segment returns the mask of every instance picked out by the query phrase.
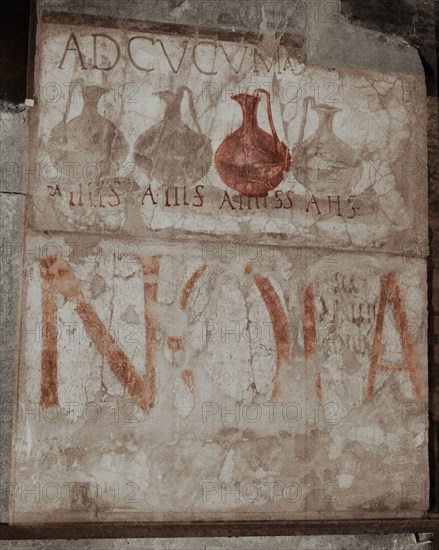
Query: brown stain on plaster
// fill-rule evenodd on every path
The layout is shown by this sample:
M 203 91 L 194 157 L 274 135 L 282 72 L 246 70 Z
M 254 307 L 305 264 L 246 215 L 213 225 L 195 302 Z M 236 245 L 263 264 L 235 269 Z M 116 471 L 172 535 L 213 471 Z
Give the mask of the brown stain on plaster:
M 157 330 L 157 325 L 155 313 L 155 305 L 157 301 L 158 285 L 158 277 L 160 266 L 160 257 L 156 256 L 146 258 L 142 257 L 138 257 L 143 269 L 144 281 L 145 327 L 146 325 L 146 380 L 145 380 L 147 396 L 147 410 L 153 407 L 155 402 L 156 388 L 156 366 Z
M 313 284 L 310 284 L 305 290 L 303 297 L 303 315 L 302 319 L 303 329 L 305 365 L 314 353 L 317 339 L 316 332 L 316 316 Z M 320 373 L 318 373 L 315 378 L 315 389 L 319 405 L 323 405 L 322 381 Z
M 194 374 L 192 370 L 190 369 L 184 369 L 181 374 L 182 378 L 186 385 L 189 389 L 192 394 L 195 395 L 196 387 Z
M 303 300 L 303 316 L 302 320 L 303 324 L 304 352 L 306 362 L 311 357 L 315 350 L 316 340 L 316 327 L 315 314 L 314 293 L 313 286 L 311 283 L 305 290 Z
M 183 351 L 184 349 L 184 342 L 181 338 L 175 337 L 168 337 L 167 342 L 168 347 L 171 351 L 175 353 L 176 352 Z
M 316 384 L 316 392 L 319 405 L 323 406 L 323 401 L 322 386 L 322 382 L 320 373 L 316 375 L 315 386 Z
M 282 388 L 280 383 L 279 381 L 275 381 L 272 394 L 271 396 L 271 400 L 272 402 L 276 402 L 280 401 L 282 392 Z
M 288 319 L 281 301 L 278 295 L 267 277 L 258 276 L 254 276 L 254 281 L 260 292 L 268 311 L 273 328 L 274 335 L 276 346 L 276 376 L 278 375 L 282 366 L 290 361 L 290 333 Z M 273 392 L 277 392 L 275 396 L 272 395 L 272 399 L 280 397 L 281 388 L 275 384 Z
M 205 271 L 207 267 L 206 265 L 203 265 L 193 274 L 187 282 L 182 292 L 180 300 L 180 308 L 184 310 L 187 309 L 188 303 L 189 298 L 194 286 L 198 280 Z
M 410 377 L 415 395 L 419 399 L 423 394 L 414 347 L 413 339 L 409 330 L 406 310 L 400 288 L 398 284 L 395 272 L 390 272 L 384 279 L 382 283 L 371 359 L 371 364 L 369 372 L 365 397 L 365 402 L 369 401 L 373 396 L 377 373 L 380 372 L 408 372 Z M 384 324 L 384 316 L 389 296 L 392 301 L 394 316 L 405 360 L 404 363 L 392 365 L 379 365 L 379 359 L 382 343 L 382 336 Z
M 49 408 L 55 406 L 59 406 L 58 393 L 57 349 L 57 309 L 56 296 L 53 290 L 52 281 L 53 276 L 48 272 L 49 264 L 44 260 L 40 260 L 40 271 L 42 279 L 42 327 L 43 331 L 42 352 L 41 383 L 40 406 L 43 408 Z

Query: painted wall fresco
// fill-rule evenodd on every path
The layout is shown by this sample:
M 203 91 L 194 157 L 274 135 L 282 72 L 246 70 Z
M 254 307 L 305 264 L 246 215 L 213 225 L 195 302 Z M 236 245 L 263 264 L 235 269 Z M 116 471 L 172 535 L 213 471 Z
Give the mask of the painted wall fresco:
M 411 74 L 386 74 L 365 70 L 337 70 L 305 65 L 297 47 L 266 37 L 252 43 L 103 28 L 49 24 L 41 26 L 38 77 L 38 98 L 32 142 L 28 179 L 34 196 L 33 225 L 36 229 L 98 230 L 143 237 L 158 231 L 173 238 L 201 234 L 258 237 L 259 242 L 281 242 L 286 238 L 297 246 L 329 246 L 401 252 L 401 239 L 427 243 L 426 218 L 414 214 L 426 211 L 425 92 L 422 78 Z
M 14 419 L 13 462 L 9 491 L 12 522 L 358 518 L 421 516 L 428 507 L 426 204 L 425 90 L 420 76 L 308 66 L 300 51 L 300 37 L 212 37 L 122 25 L 116 28 L 40 22 L 36 73 L 38 85 L 29 123 L 26 174 L 28 197 L 24 240 L 21 323 Z
M 14 518 L 21 522 L 48 518 L 65 521 L 164 518 L 259 518 L 351 517 L 358 515 L 417 515 L 424 509 L 428 493 L 427 444 L 427 417 L 425 269 L 422 261 L 396 257 L 386 261 L 361 254 L 315 255 L 311 250 L 248 247 L 224 258 L 218 245 L 143 244 L 131 253 L 115 252 L 113 241 L 84 239 L 74 251 L 63 236 L 50 240 L 30 237 L 26 247 L 39 255 L 26 264 L 26 314 L 15 448 Z

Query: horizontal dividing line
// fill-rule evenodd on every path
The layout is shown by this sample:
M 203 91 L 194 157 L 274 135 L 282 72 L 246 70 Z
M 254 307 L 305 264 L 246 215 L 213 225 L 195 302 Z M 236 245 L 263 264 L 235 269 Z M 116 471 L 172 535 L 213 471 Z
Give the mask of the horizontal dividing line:
M 320 246 L 314 243 L 307 246 L 303 244 L 298 245 L 294 243 L 295 236 L 288 235 L 289 240 L 285 240 L 285 234 L 257 233 L 251 235 L 252 239 L 243 241 L 240 233 L 211 234 L 170 228 L 164 229 L 147 229 L 148 233 L 141 235 L 133 235 L 126 233 L 124 229 L 112 231 L 109 229 L 98 232 L 90 228 L 73 229 L 69 230 L 62 229 L 38 228 L 26 225 L 26 238 L 32 238 L 69 237 L 73 235 L 84 235 L 88 240 L 97 239 L 101 241 L 111 241 L 116 240 L 122 243 L 137 244 L 142 245 L 164 243 L 174 246 L 182 244 L 213 244 L 239 246 L 246 248 L 284 249 L 308 251 L 319 251 L 322 255 L 314 263 L 322 260 L 325 253 L 327 256 L 346 255 L 380 256 L 427 261 L 430 255 L 420 254 L 406 255 L 393 250 L 378 250 L 363 248 L 337 248 L 329 246 Z M 257 242 L 257 238 L 264 238 L 264 242 Z
M 257 44 L 262 41 L 263 35 L 259 32 L 242 28 L 234 30 L 229 27 L 200 26 L 196 24 L 181 24 L 174 22 L 153 21 L 144 19 L 121 18 L 101 15 L 72 13 L 64 11 L 52 11 L 45 9 L 39 15 L 40 23 L 94 27 L 102 27 L 115 30 L 132 31 L 155 34 L 175 35 L 179 37 L 202 38 L 241 43 L 245 41 Z M 296 32 L 284 32 L 279 35 L 280 44 L 288 44 L 302 50 L 305 42 L 305 36 Z
M 282 536 L 299 535 L 362 534 L 432 532 L 439 533 L 439 515 L 431 516 L 427 518 L 393 519 L 344 520 L 270 521 L 265 520 L 218 522 L 152 522 L 146 523 L 132 522 L 116 523 L 110 520 L 102 523 L 74 523 L 18 524 L 12 525 L 0 524 L 0 540 L 35 539 L 58 539 L 141 538 L 195 537 L 246 536 Z

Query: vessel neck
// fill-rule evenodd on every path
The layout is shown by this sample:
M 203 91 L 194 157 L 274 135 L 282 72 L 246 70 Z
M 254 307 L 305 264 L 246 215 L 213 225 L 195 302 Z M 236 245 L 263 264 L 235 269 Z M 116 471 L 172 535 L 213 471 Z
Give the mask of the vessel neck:
M 165 115 L 166 120 L 173 120 L 181 118 L 181 108 L 183 97 L 183 92 L 180 88 L 176 93 L 172 93 L 173 97 L 169 97 L 166 102 Z
M 328 130 L 332 130 L 333 119 L 337 111 L 336 110 L 320 109 L 316 109 L 319 119 L 319 129 L 322 131 L 326 129 Z
M 232 99 L 236 100 L 241 106 L 243 118 L 242 127 L 249 129 L 253 129 L 258 127 L 257 114 L 258 105 L 261 97 L 245 94 L 240 94 L 232 97 Z
M 86 102 L 88 103 L 84 103 L 83 111 L 82 112 L 87 118 L 92 120 L 96 120 L 100 115 L 98 111 L 97 102 Z

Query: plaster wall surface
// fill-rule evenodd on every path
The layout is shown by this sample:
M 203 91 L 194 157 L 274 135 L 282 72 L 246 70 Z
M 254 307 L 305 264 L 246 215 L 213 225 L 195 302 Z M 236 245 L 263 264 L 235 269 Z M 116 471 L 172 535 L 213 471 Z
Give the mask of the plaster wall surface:
M 125 426 L 114 424 L 114 415 L 104 428 L 66 414 L 62 407 L 56 421 L 16 422 L 18 447 L 13 450 L 17 479 L 32 485 L 31 464 L 39 460 L 41 480 L 70 481 L 80 486 L 79 498 L 60 501 L 46 512 L 67 510 L 81 518 L 103 517 L 114 512 L 114 497 L 100 502 L 102 509 L 90 498 L 88 482 L 103 487 L 111 477 L 131 472 L 121 487 L 131 483 L 144 495 L 184 507 L 189 502 L 197 508 L 197 499 L 203 501 L 203 481 L 212 484 L 204 490 L 220 509 L 228 500 L 223 501 L 223 489 L 245 478 L 262 487 L 277 482 L 276 473 L 270 470 L 274 457 L 267 455 L 267 464 L 251 464 L 254 454 L 250 449 L 246 474 L 235 469 L 235 458 L 242 466 L 246 451 L 238 447 L 247 441 L 258 440 L 263 449 L 282 447 L 276 462 L 279 472 L 312 458 L 316 464 L 326 464 L 330 452 L 335 467 L 304 471 L 298 481 L 281 474 L 282 482 L 297 483 L 305 497 L 291 505 L 291 499 L 275 499 L 266 494 L 257 503 L 244 503 L 245 511 L 255 515 L 258 505 L 269 503 L 274 514 L 419 514 L 428 507 L 426 462 L 426 178 L 421 168 L 426 162 L 425 120 L 426 113 L 417 54 L 397 37 L 387 37 L 384 49 L 375 31 L 354 30 L 343 20 L 335 37 L 327 20 L 306 15 L 300 29 L 298 18 L 267 17 L 262 9 L 262 19 L 251 23 L 260 30 L 268 32 L 283 22 L 285 29 L 300 33 L 305 28 L 304 62 L 319 65 L 312 77 L 320 81 L 337 59 L 341 68 L 335 79 L 361 82 L 361 68 L 374 78 L 364 78 L 368 105 L 380 104 L 375 114 L 381 124 L 384 112 L 389 113 L 389 127 L 381 130 L 391 134 L 394 119 L 411 144 L 413 128 L 417 137 L 413 149 L 395 141 L 376 141 L 376 150 L 393 161 L 399 157 L 399 171 L 367 182 L 382 192 L 365 210 L 373 231 L 380 231 L 380 224 L 374 223 L 377 210 L 384 208 L 384 239 L 379 243 L 358 229 L 355 246 L 360 252 L 344 254 L 349 248 L 343 240 L 331 243 L 330 230 L 323 236 L 314 233 L 313 251 L 302 248 L 310 242 L 310 234 L 298 241 L 301 248 L 288 250 L 278 242 L 248 245 L 248 236 L 231 244 L 186 238 L 178 246 L 167 238 L 160 246 L 146 234 L 130 248 L 134 231 L 144 223 L 130 229 L 132 211 L 125 212 L 116 222 L 94 211 L 91 217 L 65 208 L 65 204 L 47 208 L 43 188 L 36 186 L 32 193 L 31 228 L 23 250 L 34 251 L 24 260 L 26 297 L 23 304 L 27 322 L 38 324 L 41 311 L 41 271 L 39 262 L 51 250 L 62 250 L 64 269 L 78 279 L 85 301 L 89 301 L 108 328 L 119 315 L 126 326 L 138 326 L 139 334 L 145 334 L 145 305 L 142 306 L 143 276 L 136 254 L 144 257 L 163 255 L 157 284 L 158 352 L 157 407 L 152 413 L 163 428 L 157 441 L 158 457 L 142 451 L 145 426 L 152 421 L 136 408 L 136 424 L 129 431 L 129 438 L 116 436 L 119 427 L 126 434 Z M 81 416 L 86 402 L 97 402 L 108 422 L 108 413 L 125 397 L 120 382 L 83 328 L 80 340 L 59 338 L 59 387 L 63 403 L 74 400 Z M 396 273 L 397 287 L 387 278 L 389 295 L 398 287 L 403 297 L 409 332 L 416 351 L 416 370 L 380 374 L 371 395 L 367 396 L 379 296 L 389 273 Z M 241 407 L 261 400 L 269 402 L 279 386 L 303 416 L 297 424 L 287 419 L 283 428 L 268 417 L 249 426 Z M 257 335 L 255 343 L 248 331 L 250 321 L 254 327 L 275 327 L 257 280 L 268 279 L 287 314 L 291 351 L 279 372 L 279 347 L 285 346 L 284 334 L 275 336 L 272 329 Z M 19 385 L 24 404 L 38 404 L 40 391 L 41 340 L 25 338 L 25 369 L 22 367 Z M 6 233 L 11 228 L 17 228 L 22 197 L 18 179 L 12 170 L 1 185 L 6 237 L 2 244 L 18 243 L 17 232 Z M 388 300 L 380 362 L 405 365 L 404 339 L 401 336 L 398 314 L 392 316 L 392 300 Z M 138 18 L 194 23 L 194 8 L 188 1 L 163 13 L 151 4 L 136 13 Z M 10 129 L 3 142 L 13 163 L 19 161 L 24 113 L 4 114 L 5 128 Z M 77 328 L 81 323 L 62 289 L 56 297 L 63 325 Z M 125 352 L 141 375 L 144 372 L 146 348 L 137 342 L 127 342 Z M 306 295 L 311 287 L 315 305 L 315 343 L 304 328 L 311 317 L 306 317 Z M 181 308 L 181 292 L 193 272 L 207 264 L 184 308 Z M 50 108 L 40 102 L 47 126 L 53 128 L 65 105 L 61 100 Z M 204 228 L 210 227 L 213 234 L 235 234 L 230 218 L 212 227 L 210 211 Z M 160 448 L 181 444 L 183 454 L 180 471 Z M 86 470 L 73 449 L 61 442 L 72 429 L 78 438 Z M 248 18 L 231 23 L 218 16 L 206 24 L 248 30 Z M 74 253 L 65 233 L 94 231 L 98 239 L 81 237 Z M 17 247 L 2 255 L 4 273 L 12 270 L 18 261 Z M 171 476 L 166 481 L 174 489 L 163 499 L 153 474 Z M 32 502 L 19 496 L 13 506 L 19 513 L 32 513 Z M 223 418 L 222 407 L 239 405 L 240 420 Z M 200 469 L 192 460 L 206 452 L 207 471 L 199 486 Z M 175 490 L 172 474 L 188 479 L 184 495 Z M 75 376 L 71 366 L 75 357 L 80 369 L 84 364 L 100 368 Z M 321 547 L 322 540 L 294 539 L 304 547 Z M 128 509 L 144 511 L 152 502 L 128 502 Z M 115 105 L 108 100 L 102 113 L 114 120 Z M 14 308 L 4 302 L 2 315 L 10 322 Z M 363 253 L 372 249 L 385 249 L 392 254 L 371 256 Z M 323 496 L 311 501 L 316 487 L 323 479 Z M 112 474 L 99 479 L 103 459 Z M 342 124 L 342 135 L 351 144 L 355 136 L 344 133 L 348 120 Z M 200 425 L 209 437 L 199 448 Z M 392 545 L 413 543 L 404 537 L 392 540 Z M 84 254 L 83 243 L 91 242 L 93 252 Z M 221 465 L 212 480 L 209 459 L 214 467 Z M 6 297 L 16 294 L 15 278 Z M 325 539 L 324 544 L 341 544 L 340 539 Z M 189 214 L 187 224 L 192 231 L 196 224 Z M 334 337 L 334 318 L 342 319 Z M 1 348 L 11 357 L 14 346 Z M 332 499 L 332 484 L 336 484 L 337 498 Z M 102 434 L 115 430 L 110 441 Z M 371 453 L 376 464 L 376 470 L 370 468 Z M 85 4 L 78 11 L 94 11 Z M 352 101 L 351 115 L 360 100 Z M 358 537 L 348 543 L 363 544 Z M 205 6 L 198 17 L 207 17 Z M 127 132 L 132 149 L 132 130 Z M 48 455 L 59 457 L 51 464 Z M 170 335 L 170 326 L 180 333 Z M 123 18 L 118 5 L 116 16 Z M 33 151 L 45 148 L 38 143 Z M 115 31 L 119 39 L 125 31 Z

